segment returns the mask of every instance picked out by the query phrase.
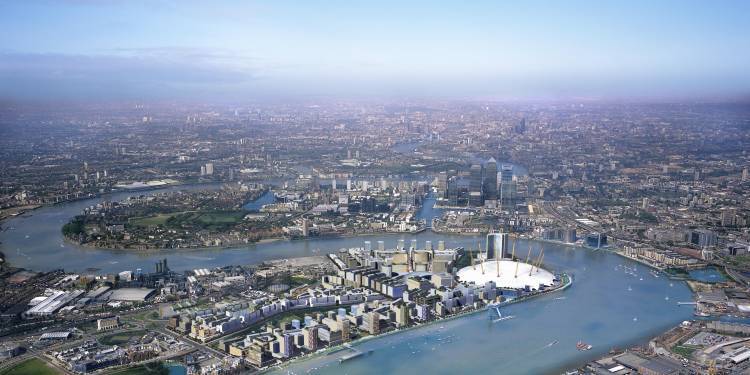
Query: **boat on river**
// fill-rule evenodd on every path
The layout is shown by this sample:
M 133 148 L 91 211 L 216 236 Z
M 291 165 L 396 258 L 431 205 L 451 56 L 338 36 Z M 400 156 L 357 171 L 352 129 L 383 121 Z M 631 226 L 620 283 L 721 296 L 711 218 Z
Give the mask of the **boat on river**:
M 578 341 L 578 342 L 576 345 L 577 350 L 582 351 L 586 351 L 592 349 L 592 345 L 586 343 L 582 341 Z

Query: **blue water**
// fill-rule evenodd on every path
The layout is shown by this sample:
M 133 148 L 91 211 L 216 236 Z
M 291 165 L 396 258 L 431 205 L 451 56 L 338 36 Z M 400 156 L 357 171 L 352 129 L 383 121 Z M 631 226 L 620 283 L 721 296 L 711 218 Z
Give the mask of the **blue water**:
M 275 196 L 273 192 L 269 190 L 265 193 L 256 199 L 250 202 L 246 203 L 242 208 L 249 211 L 258 211 L 265 205 L 274 203 L 276 200 Z
M 364 342 L 356 347 L 365 351 L 374 350 L 373 354 L 339 364 L 335 355 L 318 357 L 294 364 L 277 372 L 339 374 L 412 374 L 416 369 L 426 374 L 484 373 L 489 374 L 557 374 L 605 354 L 613 347 L 623 348 L 638 343 L 642 343 L 684 320 L 692 318 L 692 307 L 678 306 L 676 301 L 691 301 L 691 293 L 683 283 L 677 283 L 652 276 L 644 266 L 636 264 L 611 253 L 569 248 L 560 246 L 545 247 L 545 262 L 554 269 L 573 273 L 576 277 L 572 287 L 564 291 L 502 308 L 503 315 L 515 315 L 514 319 L 493 323 L 489 321 L 487 313 L 482 313 Z M 615 269 L 618 264 L 626 264 L 638 268 L 638 277 L 631 276 Z M 580 339 L 594 346 L 593 350 L 584 352 L 579 351 L 574 347 Z M 557 340 L 558 344 L 547 346 Z
M 166 365 L 168 372 L 169 375 L 187 375 L 187 368 L 184 366 L 180 364 L 171 363 L 171 364 Z
M 701 269 L 693 270 L 689 271 L 690 277 L 694 280 L 709 283 L 717 283 L 726 281 L 726 279 L 720 271 L 714 267 L 708 267 Z
M 299 373 L 315 368 L 324 368 L 324 373 L 372 374 L 391 373 L 412 373 L 417 368 L 426 373 L 445 374 L 474 372 L 516 374 L 539 373 L 558 373 L 566 368 L 574 367 L 605 353 L 611 348 L 640 343 L 692 316 L 692 307 L 675 305 L 677 301 L 690 301 L 692 296 L 684 283 L 652 276 L 645 267 L 605 251 L 593 251 L 556 244 L 545 244 L 545 265 L 555 271 L 572 273 L 575 278 L 574 286 L 565 291 L 504 308 L 504 314 L 516 315 L 515 319 L 492 324 L 483 313 L 395 335 L 377 338 L 359 345 L 365 350 L 374 350 L 374 354 L 339 365 L 331 356 L 318 357 L 292 365 L 289 370 Z M 230 249 L 171 250 L 142 252 L 84 249 L 64 242 L 59 228 L 84 208 L 103 200 L 98 198 L 42 208 L 4 222 L 4 228 L 13 228 L 0 233 L 0 248 L 10 264 L 36 270 L 63 269 L 82 272 L 90 267 L 99 268 L 105 273 L 140 268 L 149 272 L 157 259 L 166 258 L 171 269 L 180 270 L 236 264 L 250 264 L 272 259 L 325 254 L 344 247 L 361 246 L 365 240 L 385 240 L 387 246 L 395 246 L 399 239 L 437 242 L 443 239 L 448 247 L 473 247 L 480 237 L 439 235 L 428 231 L 416 235 L 402 234 L 271 242 Z M 618 263 L 638 268 L 638 278 L 619 271 Z M 576 351 L 575 344 L 579 339 L 594 345 L 594 349 L 587 352 Z M 110 200 L 122 199 L 131 194 L 122 193 L 109 196 Z M 533 253 L 537 254 L 542 244 L 532 241 Z M 426 205 L 421 214 L 428 218 L 432 206 Z M 528 242 L 521 240 L 518 247 L 526 250 Z M 560 341 L 555 346 L 544 347 L 555 340 Z M 447 337 L 450 344 L 438 339 Z
M 443 209 L 438 209 L 434 207 L 436 200 L 434 193 L 432 193 L 426 197 L 421 208 L 417 212 L 415 216 L 418 220 L 423 219 L 425 220 L 428 226 L 431 225 L 432 218 L 437 216 L 438 217 L 442 215 Z

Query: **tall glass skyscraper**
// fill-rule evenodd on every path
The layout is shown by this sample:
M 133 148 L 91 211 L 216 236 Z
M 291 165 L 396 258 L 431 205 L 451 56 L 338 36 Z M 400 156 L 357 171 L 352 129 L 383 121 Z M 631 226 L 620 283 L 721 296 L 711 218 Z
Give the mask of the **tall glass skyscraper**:
M 501 172 L 500 196 L 501 200 L 501 204 L 503 208 L 512 208 L 515 203 L 516 189 L 515 184 L 513 180 L 513 175 L 512 166 L 508 165 L 503 165 Z
M 497 161 L 493 158 L 491 158 L 485 163 L 484 168 L 483 195 L 484 200 L 496 200 L 498 191 L 497 190 L 497 176 L 498 172 L 497 167 Z
M 470 202 L 468 203 L 472 206 L 483 206 L 482 189 L 482 180 L 483 175 L 482 166 L 479 164 L 473 164 L 470 169 L 469 184 L 469 196 Z

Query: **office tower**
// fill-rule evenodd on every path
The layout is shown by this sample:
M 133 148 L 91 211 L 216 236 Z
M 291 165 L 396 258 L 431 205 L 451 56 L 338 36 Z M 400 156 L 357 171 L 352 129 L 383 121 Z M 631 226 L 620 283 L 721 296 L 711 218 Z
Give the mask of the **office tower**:
M 500 196 L 501 204 L 503 208 L 512 208 L 515 203 L 516 188 L 515 183 L 513 180 L 513 175 L 512 166 L 508 165 L 503 165 L 501 171 L 501 175 Z
M 442 198 L 446 198 L 447 196 L 448 173 L 444 171 L 438 174 L 437 181 L 437 191 L 438 197 Z
M 488 200 L 497 200 L 497 161 L 493 158 L 491 158 L 485 163 L 484 168 L 483 195 L 485 201 Z
M 214 171 L 214 167 L 213 163 L 206 163 L 205 166 L 205 174 L 208 175 L 213 175 Z
M 508 242 L 509 240 L 508 233 L 491 233 L 486 236 L 487 259 L 497 259 L 506 258 L 508 255 Z
M 483 206 L 482 187 L 482 166 L 479 164 L 474 164 L 470 167 L 469 186 L 469 204 L 472 206 Z
M 746 181 L 750 180 L 750 172 L 748 168 L 746 167 L 745 167 L 742 172 L 742 181 Z
M 714 246 L 718 243 L 718 238 L 716 233 L 709 230 L 703 229 L 697 229 L 690 232 L 690 242 L 702 248 Z
M 524 118 L 522 118 L 519 122 L 514 128 L 515 133 L 519 134 L 523 134 L 526 130 L 526 119 Z
M 454 176 L 449 178 L 447 186 L 447 192 L 446 194 L 449 206 L 458 206 L 459 194 L 458 178 Z

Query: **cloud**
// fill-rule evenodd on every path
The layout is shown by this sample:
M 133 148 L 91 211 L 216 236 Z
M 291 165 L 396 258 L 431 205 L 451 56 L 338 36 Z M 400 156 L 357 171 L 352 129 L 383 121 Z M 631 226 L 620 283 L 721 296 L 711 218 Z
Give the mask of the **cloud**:
M 165 97 L 208 96 L 251 91 L 253 84 L 259 77 L 257 70 L 251 67 L 247 58 L 231 59 L 230 54 L 192 49 L 152 49 L 125 50 L 103 55 L 38 54 L 20 53 L 0 53 L 0 97 L 19 99 L 115 99 Z

